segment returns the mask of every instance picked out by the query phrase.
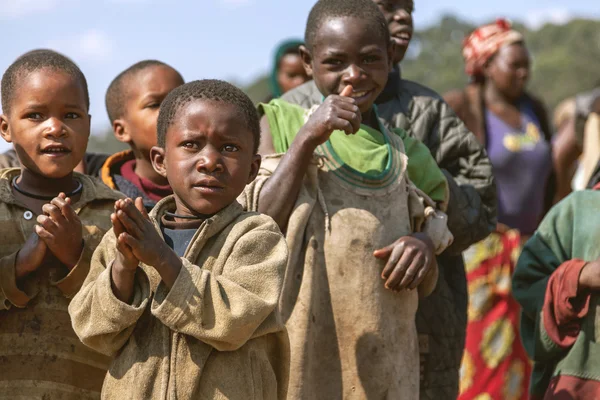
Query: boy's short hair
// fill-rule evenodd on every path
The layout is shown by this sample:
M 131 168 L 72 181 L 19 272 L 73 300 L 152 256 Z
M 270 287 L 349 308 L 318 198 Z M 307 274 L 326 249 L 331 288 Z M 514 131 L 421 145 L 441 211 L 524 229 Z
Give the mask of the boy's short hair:
M 203 100 L 219 102 L 233 105 L 237 108 L 247 127 L 252 133 L 254 137 L 254 152 L 256 153 L 258 149 L 260 141 L 260 125 L 258 113 L 253 103 L 247 95 L 240 89 L 227 82 L 219 80 L 200 80 L 187 83 L 171 91 L 162 103 L 160 108 L 157 125 L 157 138 L 158 146 L 165 148 L 166 134 L 168 129 L 173 123 L 180 109 L 192 102 L 198 100 Z
M 390 36 L 387 21 L 377 5 L 371 0 L 319 0 L 310 11 L 305 30 L 305 39 L 306 45 L 311 51 L 318 31 L 325 21 L 333 18 L 348 17 L 356 17 L 366 21 L 373 27 L 373 31 L 383 39 L 388 46 L 390 42 Z
M 36 49 L 23 54 L 14 61 L 3 74 L 1 82 L 1 101 L 3 112 L 9 114 L 11 105 L 19 80 L 31 73 L 43 69 L 50 69 L 66 73 L 79 82 L 84 90 L 85 96 L 86 107 L 89 111 L 90 102 L 87 81 L 84 75 L 78 66 L 69 58 L 55 51 L 47 49 Z
M 120 73 L 109 85 L 105 98 L 106 109 L 111 123 L 124 115 L 128 89 L 127 80 L 135 74 L 150 67 L 157 66 L 162 66 L 170 68 L 178 74 L 183 82 L 183 78 L 179 72 L 169 65 L 157 60 L 144 60 L 136 63 Z

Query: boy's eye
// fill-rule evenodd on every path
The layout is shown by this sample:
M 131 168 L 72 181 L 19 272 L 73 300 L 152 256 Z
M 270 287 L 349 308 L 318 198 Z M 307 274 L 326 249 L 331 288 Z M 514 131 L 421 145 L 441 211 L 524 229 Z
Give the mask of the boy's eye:
M 40 120 L 43 118 L 41 113 L 35 112 L 31 112 L 33 113 L 28 113 L 26 116 L 27 119 L 36 120 Z
M 227 152 L 235 152 L 239 151 L 239 149 L 236 145 L 230 144 L 223 146 L 223 150 Z
M 191 142 L 184 142 L 181 146 L 187 149 L 197 149 L 198 147 L 197 143 Z
M 160 103 L 158 102 L 154 102 L 149 104 L 145 107 L 148 108 L 150 108 L 155 109 L 153 108 L 158 108 L 160 107 Z
M 379 57 L 375 56 L 366 56 L 363 61 L 368 64 L 371 63 L 373 63 L 379 61 Z
M 342 61 L 338 59 L 327 59 L 324 61 L 324 65 L 325 64 L 331 65 L 338 66 L 342 64 Z
M 80 117 L 80 115 L 76 113 L 72 112 L 65 114 L 65 118 L 70 119 L 79 119 Z

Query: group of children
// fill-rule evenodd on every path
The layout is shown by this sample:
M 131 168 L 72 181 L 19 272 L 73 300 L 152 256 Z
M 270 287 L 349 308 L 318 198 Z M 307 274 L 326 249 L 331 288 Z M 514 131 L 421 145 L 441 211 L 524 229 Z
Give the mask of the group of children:
M 100 179 L 94 178 L 86 149 L 90 130 L 89 101 L 86 78 L 71 60 L 51 50 L 36 50 L 19 57 L 2 76 L 1 136 L 13 145 L 20 167 L 0 170 L 0 398 L 95 399 L 149 399 L 419 398 L 419 345 L 415 317 L 420 299 L 432 292 L 439 278 L 436 258 L 453 240 L 444 214 L 449 198 L 448 182 L 425 145 L 398 128 L 391 129 L 381 122 L 375 103 L 388 82 L 396 52 L 385 17 L 372 0 L 319 0 L 309 14 L 301 58 L 319 93 L 312 105 L 296 105 L 277 98 L 257 109 L 242 91 L 218 79 L 185 82 L 176 69 L 156 60 L 143 61 L 128 68 L 110 84 L 105 103 L 116 138 L 132 148 L 95 164 Z
M 255 399 L 363 397 L 419 398 L 419 359 L 414 317 L 420 295 L 427 295 L 434 288 L 438 273 L 434 256 L 452 241 L 440 210 L 447 196 L 445 179 L 424 147 L 399 132 L 392 132 L 379 123 L 373 103 L 386 84 L 393 48 L 384 18 L 371 0 L 320 0 L 310 13 L 303 56 L 324 96 L 323 104 L 307 110 L 277 100 L 261 106 L 262 119 L 247 95 L 231 85 L 214 79 L 185 83 L 177 70 L 159 61 L 142 61 L 124 71 L 110 84 L 105 102 L 116 138 L 132 149 L 109 157 L 101 167 L 99 179 L 73 171 L 83 166 L 90 129 L 89 102 L 86 79 L 74 62 L 51 50 L 35 50 L 18 58 L 3 75 L 1 133 L 13 145 L 21 167 L 2 170 L 0 297 L 1 398 L 27 397 L 53 399 L 109 398 L 222 398 Z M 422 161 L 418 167 L 406 154 L 403 137 Z M 410 171 L 425 167 L 429 171 L 411 183 Z M 438 203 L 417 187 L 421 182 Z

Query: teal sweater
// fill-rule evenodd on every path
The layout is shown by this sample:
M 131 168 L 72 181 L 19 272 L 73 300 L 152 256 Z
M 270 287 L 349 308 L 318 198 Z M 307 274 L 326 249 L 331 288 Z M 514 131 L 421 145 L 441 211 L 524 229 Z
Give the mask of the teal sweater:
M 524 346 L 534 362 L 534 369 L 531 382 L 531 394 L 541 396 L 547 389 L 551 377 L 558 375 L 567 375 L 587 379 L 600 380 L 600 325 L 596 329 L 596 324 L 600 324 L 600 318 L 596 317 L 596 308 L 600 303 L 600 296 L 593 294 L 590 300 L 588 313 L 581 322 L 581 330 L 574 344 L 568 349 L 561 348 L 551 340 L 541 320 L 541 316 L 547 284 L 552 273 L 564 262 L 576 259 L 590 262 L 600 257 L 600 191 L 587 190 L 573 193 L 552 209 L 547 215 L 532 238 L 527 242 L 519 259 L 513 279 L 513 294 L 522 307 L 521 334 Z

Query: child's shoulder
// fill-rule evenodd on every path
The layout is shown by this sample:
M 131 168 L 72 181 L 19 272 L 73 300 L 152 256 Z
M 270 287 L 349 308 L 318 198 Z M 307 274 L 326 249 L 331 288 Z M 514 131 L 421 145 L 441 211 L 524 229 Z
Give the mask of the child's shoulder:
M 301 106 L 297 104 L 291 103 L 282 99 L 278 98 L 274 99 L 267 103 L 259 103 L 258 108 L 260 115 L 267 115 L 268 119 L 274 116 L 299 117 L 303 117 L 306 112 L 307 112 L 307 108 Z
M 235 228 L 236 230 L 247 233 L 253 231 L 270 231 L 281 235 L 281 231 L 275 221 L 268 215 L 257 212 L 243 210 L 231 223 Z
M 586 213 L 600 211 L 600 190 L 580 190 L 578 191 L 574 191 L 554 206 L 550 212 L 551 213 L 560 213 L 565 211 L 568 209 L 572 210 L 583 211 Z

